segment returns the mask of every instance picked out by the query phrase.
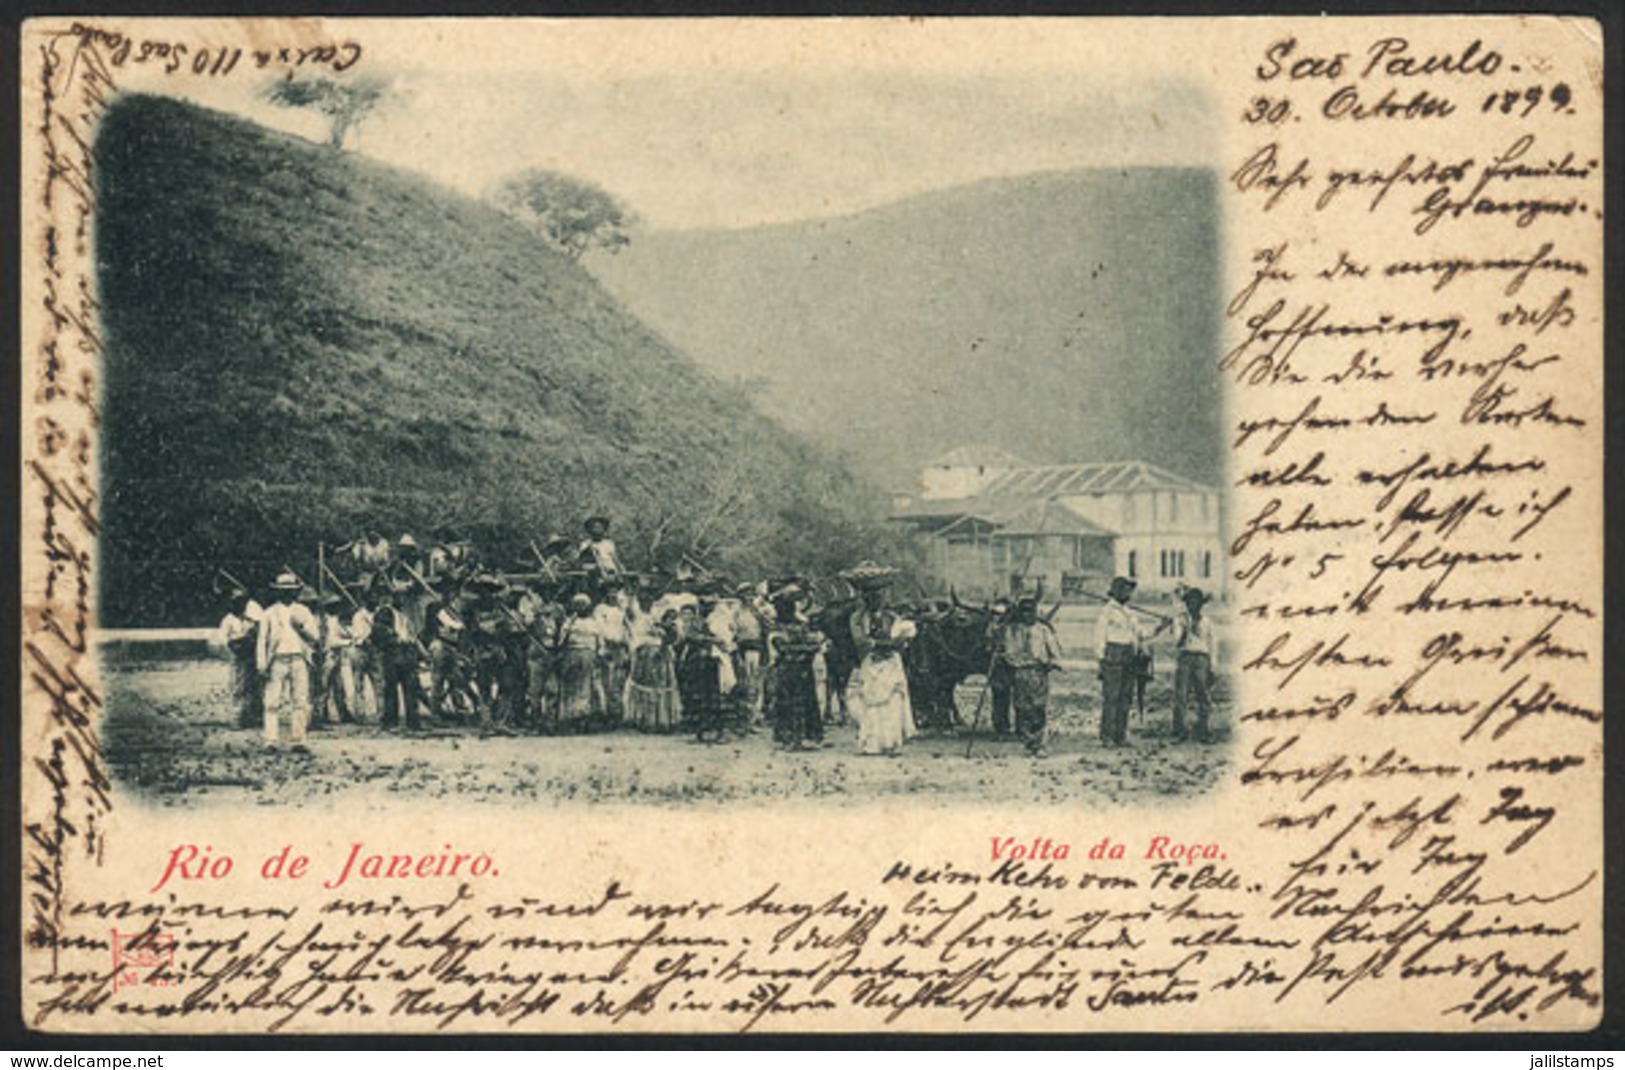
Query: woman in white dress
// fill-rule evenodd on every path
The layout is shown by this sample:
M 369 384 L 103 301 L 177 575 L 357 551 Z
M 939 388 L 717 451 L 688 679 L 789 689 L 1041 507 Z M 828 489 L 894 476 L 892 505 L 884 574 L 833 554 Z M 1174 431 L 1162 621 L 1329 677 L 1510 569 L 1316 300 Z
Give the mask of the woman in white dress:
M 859 754 L 898 756 L 904 743 L 916 734 L 901 650 L 914 635 L 914 625 L 885 606 L 885 591 L 897 570 L 866 562 L 842 573 L 842 577 L 861 592 L 862 603 L 850 617 L 851 636 L 861 661 L 850 686 L 859 727 Z

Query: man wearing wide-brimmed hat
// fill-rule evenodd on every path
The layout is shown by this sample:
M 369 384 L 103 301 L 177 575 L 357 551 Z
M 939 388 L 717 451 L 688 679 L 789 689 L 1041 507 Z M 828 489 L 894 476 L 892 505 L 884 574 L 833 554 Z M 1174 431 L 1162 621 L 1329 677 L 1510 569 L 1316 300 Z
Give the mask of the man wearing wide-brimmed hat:
M 409 533 L 403 533 L 396 542 L 394 556 L 397 561 L 404 561 L 416 567 L 421 557 L 421 550 L 418 542 L 414 536 Z
M 312 653 L 320 638 L 318 623 L 310 608 L 297 599 L 304 587 L 293 571 L 284 569 L 270 586 L 277 601 L 264 611 L 259 631 L 257 665 L 265 683 L 263 726 L 267 743 L 278 742 L 282 708 L 287 707 L 289 719 L 289 740 L 302 747 L 310 717 Z
M 1102 687 L 1101 708 L 1101 738 L 1109 747 L 1125 744 L 1129 710 L 1139 656 L 1146 642 L 1145 632 L 1127 605 L 1138 583 L 1132 577 L 1116 576 L 1108 588 L 1108 600 L 1103 607 L 1096 628 L 1096 650 Z
M 586 518 L 584 525 L 586 536 L 578 547 L 578 559 L 596 578 L 619 577 L 624 571 L 620 562 L 616 545 L 608 535 L 610 520 L 606 515 L 596 514 Z
M 1196 739 L 1203 743 L 1211 742 L 1209 720 L 1210 716 L 1211 660 L 1215 649 L 1211 621 L 1202 611 L 1209 599 L 1205 592 L 1196 587 L 1184 587 L 1178 592 L 1182 605 L 1174 624 L 1177 653 L 1173 710 L 1173 735 L 1176 742 L 1186 739 L 1186 706 L 1194 701 L 1196 708 Z

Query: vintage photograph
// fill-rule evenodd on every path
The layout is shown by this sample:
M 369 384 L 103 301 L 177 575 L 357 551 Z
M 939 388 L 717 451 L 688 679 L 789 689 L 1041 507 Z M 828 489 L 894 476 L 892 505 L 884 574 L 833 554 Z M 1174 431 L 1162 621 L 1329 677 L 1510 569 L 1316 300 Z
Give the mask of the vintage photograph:
M 156 807 L 388 805 L 401 798 L 517 805 L 616 802 L 660 805 L 793 798 L 861 805 L 905 793 L 953 803 L 1009 802 L 1141 806 L 1209 791 L 1227 766 L 1234 710 L 1219 357 L 1221 217 L 1205 92 L 1162 76 L 1119 85 L 1044 64 L 996 71 L 882 55 L 769 70 L 736 56 L 713 65 L 534 63 L 474 72 L 425 50 L 412 65 L 330 62 L 172 93 L 121 93 L 97 127 L 95 254 L 105 344 L 98 650 L 107 687 L 105 749 L 117 790 Z
M 1577 18 L 141 19 L 32 19 L 23 29 L 22 1014 L 39 1035 L 528 1034 L 1361 1032 L 1580 1033 L 1603 1021 L 1605 911 L 1603 545 L 1603 51 L 1599 25 Z

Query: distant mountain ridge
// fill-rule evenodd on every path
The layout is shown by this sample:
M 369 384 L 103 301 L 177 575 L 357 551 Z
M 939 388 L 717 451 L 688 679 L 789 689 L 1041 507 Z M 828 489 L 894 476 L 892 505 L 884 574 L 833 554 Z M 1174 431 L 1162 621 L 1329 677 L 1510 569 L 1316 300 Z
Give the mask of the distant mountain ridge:
M 165 98 L 132 96 L 114 102 L 99 130 L 97 248 L 104 331 L 102 623 L 107 626 L 201 623 L 219 614 L 208 586 L 218 564 L 256 585 L 287 560 L 312 578 L 316 542 L 338 543 L 372 527 L 389 534 L 468 535 L 512 561 L 522 557 L 526 540 L 553 526 L 573 534 L 585 512 L 606 510 L 632 567 L 665 563 L 695 547 L 718 567 L 828 570 L 873 553 L 887 539 L 878 492 L 756 410 L 748 396 L 706 373 L 631 315 L 586 272 L 492 209 L 399 170 L 266 130 L 249 122 Z
M 592 259 L 590 268 L 629 308 L 712 371 L 757 390 L 766 409 L 794 429 L 846 454 L 853 465 L 895 489 L 905 489 L 928 459 L 974 441 L 1039 462 L 1143 459 L 1205 481 L 1220 475 L 1223 454 L 1218 407 L 1219 214 L 1216 176 L 1204 168 L 1130 168 L 1057 172 L 991 180 L 924 194 L 847 216 L 734 230 L 644 231 L 620 255 Z

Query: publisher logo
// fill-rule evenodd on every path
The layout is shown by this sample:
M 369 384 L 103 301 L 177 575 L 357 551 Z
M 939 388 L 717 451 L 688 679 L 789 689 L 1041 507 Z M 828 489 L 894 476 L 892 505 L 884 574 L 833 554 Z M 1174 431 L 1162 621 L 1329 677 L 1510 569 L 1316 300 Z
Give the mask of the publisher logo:
M 175 939 L 169 934 L 150 931 L 124 935 L 113 929 L 112 934 L 112 953 L 115 992 L 122 987 L 144 983 L 151 984 L 163 984 L 168 983 L 159 977 L 152 976 L 155 972 L 172 966 L 174 961 Z

